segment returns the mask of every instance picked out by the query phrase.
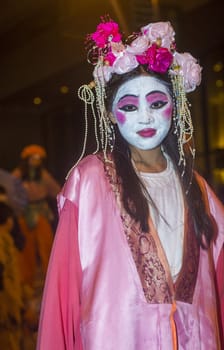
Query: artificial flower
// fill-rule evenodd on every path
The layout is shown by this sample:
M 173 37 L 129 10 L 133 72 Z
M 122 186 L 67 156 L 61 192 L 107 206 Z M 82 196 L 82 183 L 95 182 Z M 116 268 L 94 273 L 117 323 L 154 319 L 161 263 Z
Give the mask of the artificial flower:
M 151 43 L 158 43 L 158 41 L 160 41 L 160 45 L 161 47 L 170 49 L 171 46 L 174 40 L 175 33 L 172 26 L 171 26 L 170 22 L 158 22 L 156 23 L 152 23 L 148 25 L 141 28 L 141 32 L 149 39 Z
M 141 32 L 135 34 L 135 39 L 129 44 L 123 43 L 117 22 L 110 20 L 109 21 L 100 23 L 97 27 L 96 31 L 87 37 L 87 42 L 90 41 L 92 45 L 92 49 L 88 51 L 90 53 L 88 57 L 90 62 L 97 65 L 94 70 L 94 77 L 104 83 L 109 81 L 113 73 L 122 74 L 129 72 L 141 64 L 147 65 L 148 70 L 163 74 L 169 71 L 170 74 L 181 75 L 183 76 L 185 92 L 193 91 L 201 81 L 201 68 L 197 63 L 196 59 L 187 53 L 181 54 L 177 53 L 174 39 L 175 33 L 170 22 L 160 22 L 152 23 L 141 28 Z M 96 63 L 102 61 L 99 65 Z
M 111 66 L 112 66 L 116 58 L 116 57 L 112 52 L 108 52 L 104 57 L 104 61 L 106 65 L 107 63 Z
M 117 58 L 114 63 L 113 65 L 113 69 L 115 73 L 120 74 L 126 73 L 132 70 L 138 66 L 139 64 L 136 58 L 136 56 L 131 54 L 127 52 L 124 52 L 123 54 L 118 57 Z
M 146 52 L 142 55 L 137 55 L 137 59 L 140 64 L 147 64 L 149 69 L 155 72 L 162 73 L 166 73 L 169 68 L 173 60 L 173 56 L 167 48 L 159 47 L 158 47 L 154 44 L 148 48 Z
M 196 86 L 200 85 L 201 81 L 201 71 L 202 69 L 195 58 L 189 53 L 178 53 L 176 52 L 174 56 L 174 66 L 178 67 L 178 74 L 180 74 L 184 77 L 184 81 L 185 91 L 188 92 L 195 90 Z M 172 70 L 172 73 L 177 74 L 177 70 L 176 72 Z
M 121 38 L 121 34 L 119 32 L 119 28 L 117 23 L 113 21 L 108 21 L 110 22 L 104 22 L 99 24 L 96 31 L 90 35 L 90 37 L 96 44 L 99 48 L 103 48 L 104 47 L 110 42 L 120 42 Z
M 120 41 L 119 43 L 115 42 L 111 42 L 111 44 L 110 51 L 104 57 L 104 61 L 105 63 L 109 63 L 109 65 L 113 65 L 114 61 L 115 61 L 116 57 L 123 55 L 124 50 L 125 52 L 125 47 Z
M 147 49 L 149 45 L 149 41 L 147 37 L 143 35 L 139 35 L 135 40 L 133 40 L 131 44 L 127 46 L 127 52 L 137 55 L 139 55 L 145 52 Z
M 111 42 L 111 50 L 114 55 L 117 56 L 126 49 L 126 48 L 122 42 Z

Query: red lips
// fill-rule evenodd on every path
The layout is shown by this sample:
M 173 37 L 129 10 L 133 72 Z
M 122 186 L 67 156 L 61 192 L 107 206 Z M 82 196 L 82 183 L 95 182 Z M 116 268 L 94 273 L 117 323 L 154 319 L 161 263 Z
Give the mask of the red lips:
M 148 128 L 144 128 L 146 129 L 143 129 L 137 132 L 141 137 L 146 137 L 144 138 L 153 137 L 156 133 L 156 129 Z

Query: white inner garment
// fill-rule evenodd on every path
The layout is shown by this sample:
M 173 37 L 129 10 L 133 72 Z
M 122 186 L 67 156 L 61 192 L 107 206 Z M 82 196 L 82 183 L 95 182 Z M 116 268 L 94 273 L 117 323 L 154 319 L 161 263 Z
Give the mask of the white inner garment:
M 181 188 L 178 178 L 174 170 L 172 163 L 167 156 L 167 168 L 163 171 L 159 173 L 150 173 L 140 172 L 139 174 L 158 210 L 158 213 L 150 204 L 150 214 L 154 225 L 157 231 L 168 261 L 173 281 L 177 279 L 179 273 L 182 265 L 184 232 L 184 206 Z

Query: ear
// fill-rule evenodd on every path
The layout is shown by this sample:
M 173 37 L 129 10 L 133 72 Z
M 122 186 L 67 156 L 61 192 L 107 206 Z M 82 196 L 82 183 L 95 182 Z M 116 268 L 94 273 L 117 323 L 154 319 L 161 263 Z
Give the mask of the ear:
M 109 118 L 114 125 L 115 123 L 116 125 L 117 121 L 112 112 L 109 112 L 109 116 L 108 114 Z

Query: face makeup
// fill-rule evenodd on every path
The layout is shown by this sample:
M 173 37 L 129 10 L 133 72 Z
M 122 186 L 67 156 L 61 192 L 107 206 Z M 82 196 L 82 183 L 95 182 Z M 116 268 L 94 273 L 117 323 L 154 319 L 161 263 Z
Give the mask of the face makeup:
M 112 110 L 113 114 L 115 117 L 121 134 L 130 145 L 142 150 L 148 150 L 153 149 L 160 145 L 164 139 L 166 137 L 171 125 L 172 115 L 172 99 L 165 84 L 153 77 L 142 75 L 125 82 L 118 90 L 113 103 Z

